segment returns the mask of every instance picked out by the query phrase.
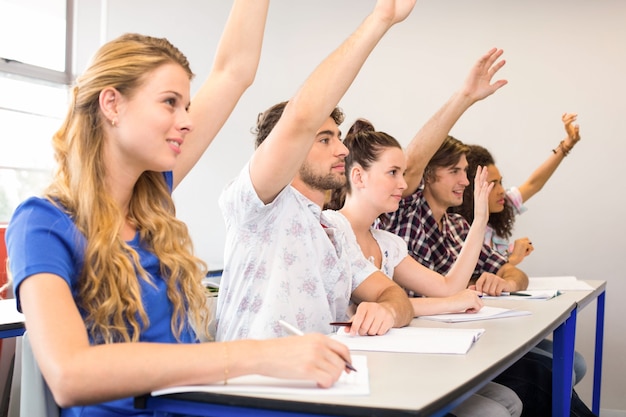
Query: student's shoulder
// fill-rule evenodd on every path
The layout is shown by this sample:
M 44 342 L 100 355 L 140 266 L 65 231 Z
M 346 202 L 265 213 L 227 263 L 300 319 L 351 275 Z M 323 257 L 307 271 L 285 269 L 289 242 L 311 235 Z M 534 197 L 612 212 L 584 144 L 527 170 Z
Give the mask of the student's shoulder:
M 9 223 L 9 227 L 10 227 L 21 222 L 37 222 L 41 221 L 46 222 L 71 222 L 71 215 L 60 203 L 43 197 L 30 197 L 19 204 L 15 210 Z
M 456 213 L 452 213 L 448 212 L 447 216 L 449 223 L 457 229 L 463 229 L 461 230 L 469 229 L 470 226 L 468 222 L 461 214 Z

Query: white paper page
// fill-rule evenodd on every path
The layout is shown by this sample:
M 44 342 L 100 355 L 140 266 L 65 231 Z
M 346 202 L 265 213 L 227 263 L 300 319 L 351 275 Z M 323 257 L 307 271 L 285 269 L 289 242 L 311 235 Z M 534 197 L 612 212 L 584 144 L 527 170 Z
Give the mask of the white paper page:
M 556 276 L 554 277 L 530 277 L 529 280 L 528 290 L 548 290 L 552 289 L 557 290 L 594 290 L 588 283 L 577 279 L 575 276 Z
M 484 329 L 464 329 L 430 328 L 406 327 L 402 328 L 392 328 L 383 336 L 351 336 L 342 329 L 330 336 L 344 344 L 352 350 L 382 351 L 391 352 L 445 354 L 466 354 L 475 341 L 484 333 Z
M 473 313 L 455 313 L 425 316 L 418 317 L 419 319 L 439 321 L 442 322 L 462 322 L 483 320 L 490 319 L 495 319 L 526 315 L 531 315 L 530 311 L 508 309 L 490 306 L 483 306 L 480 311 Z
M 559 295 L 561 291 L 553 289 L 555 290 L 530 290 L 518 291 L 514 294 L 503 293 L 505 294 L 498 296 L 483 295 L 482 298 L 485 299 L 505 299 L 528 300 L 547 300 L 555 297 Z
M 351 355 L 352 363 L 358 372 L 343 373 L 337 382 L 330 388 L 319 388 L 313 381 L 294 380 L 256 375 L 250 375 L 229 379 L 227 385 L 222 384 L 182 386 L 153 391 L 151 395 L 156 396 L 186 392 L 204 392 L 227 393 L 290 394 L 299 395 L 369 395 L 369 376 L 366 356 L 360 355 Z

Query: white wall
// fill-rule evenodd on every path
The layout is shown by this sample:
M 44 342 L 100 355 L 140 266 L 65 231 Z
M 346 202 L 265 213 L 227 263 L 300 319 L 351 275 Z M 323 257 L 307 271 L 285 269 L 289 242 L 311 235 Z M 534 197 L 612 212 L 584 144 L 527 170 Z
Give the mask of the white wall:
M 531 275 L 574 275 L 583 279 L 603 279 L 608 281 L 602 399 L 603 414 L 626 414 L 624 390 L 626 367 L 622 357 L 626 349 L 626 308 L 618 298 L 626 292 L 626 285 L 620 262 L 622 239 L 626 236 L 623 163 L 626 146 L 621 130 L 625 114 L 626 75 L 626 2 L 619 0 L 523 0 L 421 0 L 407 21 L 393 29 L 378 47 L 341 104 L 347 115 L 344 131 L 356 117 L 369 117 L 378 129 L 391 133 L 404 144 L 459 85 L 476 58 L 493 46 L 504 48 L 507 63 L 499 75 L 509 80 L 509 85 L 468 112 L 450 133 L 468 143 L 480 143 L 493 151 L 506 185 L 518 185 L 550 152 L 564 136 L 560 115 L 564 112 L 578 112 L 582 139 L 543 191 L 528 203 L 529 210 L 516 224 L 516 236 L 529 236 L 537 250 L 521 266 Z M 220 268 L 224 226 L 215 200 L 226 181 L 236 175 L 253 150 L 253 136 L 249 133 L 258 113 L 276 102 L 289 98 L 316 64 L 354 29 L 375 3 L 371 0 L 322 0 L 310 1 L 274 0 L 271 7 L 263 54 L 256 83 L 243 98 L 232 117 L 200 163 L 175 193 L 180 217 L 190 225 L 198 254 L 215 266 Z M 103 0 L 107 11 L 104 23 L 107 40 L 128 31 L 167 37 L 187 55 L 198 76 L 192 87 L 195 92 L 207 72 L 231 3 L 225 1 Z M 591 305 L 578 318 L 578 348 L 586 357 L 590 367 L 588 376 L 576 388 L 590 405 L 591 392 L 595 306 Z M 82 1 L 78 7 L 93 7 Z

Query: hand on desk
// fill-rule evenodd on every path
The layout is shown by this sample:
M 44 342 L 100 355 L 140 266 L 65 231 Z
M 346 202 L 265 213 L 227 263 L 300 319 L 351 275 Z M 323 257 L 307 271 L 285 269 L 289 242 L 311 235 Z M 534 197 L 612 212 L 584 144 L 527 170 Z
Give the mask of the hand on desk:
M 358 306 L 354 315 L 351 319 L 352 325 L 345 329 L 352 335 L 358 334 L 361 335 L 382 335 L 388 332 L 394 326 L 395 318 L 390 310 L 380 303 L 372 302 L 361 302 Z
M 513 291 L 517 288 L 512 288 L 509 282 L 498 276 L 494 274 L 485 272 L 484 274 L 483 272 L 474 285 L 469 286 L 468 288 L 484 294 L 491 295 L 495 295 L 499 296 L 504 291 Z
M 313 333 L 300 336 L 295 336 L 259 341 L 259 354 L 254 357 L 263 358 L 259 364 L 260 370 L 259 374 L 273 377 L 295 379 L 314 380 L 320 388 L 330 388 L 339 378 L 346 369 L 346 361 L 351 362 L 349 349 L 343 344 L 323 335 Z

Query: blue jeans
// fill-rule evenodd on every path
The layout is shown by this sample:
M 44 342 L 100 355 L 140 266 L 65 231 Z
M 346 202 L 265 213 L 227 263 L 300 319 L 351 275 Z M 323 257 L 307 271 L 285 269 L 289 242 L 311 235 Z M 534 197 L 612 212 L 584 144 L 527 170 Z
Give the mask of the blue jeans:
M 587 368 L 586 362 L 584 358 L 579 352 L 575 351 L 574 353 L 573 372 L 573 385 L 576 385 L 584 376 L 586 374 Z M 553 355 L 553 342 L 547 339 L 543 339 L 537 346 L 530 351 L 537 353 L 542 354 L 552 359 Z

